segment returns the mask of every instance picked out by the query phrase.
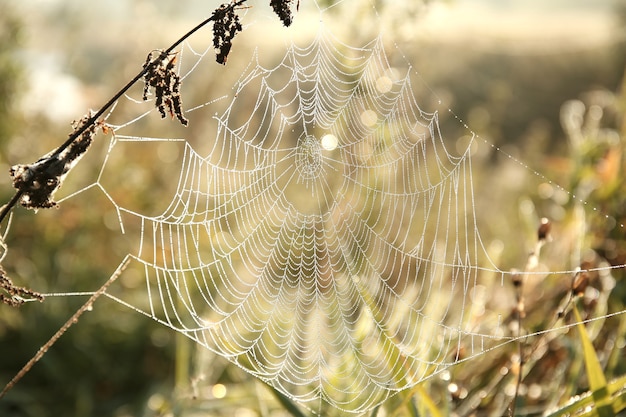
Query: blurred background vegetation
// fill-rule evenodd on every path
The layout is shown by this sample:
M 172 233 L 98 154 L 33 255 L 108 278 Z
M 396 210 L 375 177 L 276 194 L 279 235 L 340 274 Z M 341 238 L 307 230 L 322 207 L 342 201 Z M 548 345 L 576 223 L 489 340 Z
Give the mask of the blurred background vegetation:
M 626 139 L 626 7 L 621 1 L 534 2 L 449 1 L 376 3 L 379 11 L 391 10 L 392 33 L 431 90 L 417 92 L 425 102 L 440 100 L 455 113 L 442 112 L 441 120 L 448 139 L 468 135 L 456 115 L 493 146 L 480 142 L 474 163 L 478 221 L 503 269 L 523 268 L 541 216 L 552 219 L 554 239 L 541 255 L 547 269 L 568 269 L 586 262 L 593 266 L 626 264 L 624 237 L 626 182 L 624 174 L 624 147 Z M 138 71 L 148 51 L 165 46 L 217 7 L 202 1 L 29 1 L 0 3 L 0 174 L 16 163 L 31 162 L 59 144 L 68 133 L 70 121 L 80 118 L 89 107 L 97 107 Z M 36 416 L 289 415 L 288 408 L 280 404 L 268 388 L 211 353 L 197 348 L 163 327 L 110 301 L 101 300 L 103 307 L 86 314 L 0 403 L 0 416 Z M 87 210 L 69 202 L 60 209 L 36 214 L 17 209 L 6 241 L 10 249 L 3 264 L 17 283 L 41 292 L 92 291 L 106 281 L 124 253 L 124 241 L 112 241 L 107 231 L 115 221 L 99 210 Z M 440 377 L 428 381 L 421 390 L 393 398 L 380 413 L 407 415 L 404 398 L 412 398 L 418 408 L 431 399 L 445 413 L 489 415 L 511 399 L 511 378 L 505 371 L 515 350 L 513 346 L 455 367 Z M 0 381 L 8 381 L 84 301 L 79 297 L 51 297 L 42 304 L 32 302 L 17 309 L 0 304 Z M 586 389 L 576 335 L 558 334 L 534 358 L 521 393 L 523 415 L 535 415 Z M 530 282 L 525 327 L 532 332 L 551 326 L 560 301 L 568 294 L 569 283 L 547 277 L 543 283 Z M 625 339 L 626 317 L 619 315 L 594 325 L 594 342 L 608 377 L 626 374 Z M 592 316 L 624 309 L 626 294 L 622 269 L 595 278 L 583 304 Z M 148 207 L 165 203 L 154 194 L 125 196 L 124 205 Z M 230 86 L 235 75 L 220 67 L 208 82 Z M 512 306 L 513 289 L 506 286 L 492 296 L 496 303 Z M 0 175 L 0 200 L 10 200 L 12 190 L 8 175 Z M 146 168 L 153 184 L 168 184 L 170 173 Z M 255 45 L 237 44 L 233 53 L 248 57 Z M 154 166 L 153 154 L 140 155 L 147 167 Z M 87 162 L 84 175 L 97 175 L 97 164 L 91 173 Z M 508 154 L 528 165 L 512 164 Z M 502 212 L 494 217 L 493 206 Z

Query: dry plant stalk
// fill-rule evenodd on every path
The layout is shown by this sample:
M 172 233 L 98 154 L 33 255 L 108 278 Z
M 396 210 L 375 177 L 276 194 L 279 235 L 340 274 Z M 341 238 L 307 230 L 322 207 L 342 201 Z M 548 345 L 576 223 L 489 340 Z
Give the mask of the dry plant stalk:
M 516 404 L 523 378 L 523 368 L 526 361 L 525 351 L 524 353 L 525 345 L 521 338 L 521 334 L 523 326 L 522 323 L 526 315 L 524 293 L 524 284 L 526 280 L 526 272 L 530 272 L 537 267 L 541 250 L 544 245 L 550 241 L 551 224 L 549 220 L 545 217 L 541 219 L 540 224 L 537 230 L 537 239 L 534 250 L 529 253 L 526 266 L 524 269 L 525 273 L 522 274 L 516 271 L 512 272 L 512 281 L 515 289 L 516 305 L 514 312 L 516 317 L 517 329 L 518 362 L 514 374 L 516 373 L 517 377 L 515 385 L 515 392 L 510 404 L 510 416 L 515 416 Z
M 122 273 L 130 262 L 131 258 L 127 255 L 120 265 L 111 277 L 69 318 L 66 322 L 36 353 L 6 385 L 0 393 L 0 399 L 4 397 L 9 390 L 25 375 L 29 372 L 32 367 L 41 359 L 50 348 L 73 324 L 77 323 L 79 318 L 84 312 L 88 311 L 92 308 L 93 304 Z

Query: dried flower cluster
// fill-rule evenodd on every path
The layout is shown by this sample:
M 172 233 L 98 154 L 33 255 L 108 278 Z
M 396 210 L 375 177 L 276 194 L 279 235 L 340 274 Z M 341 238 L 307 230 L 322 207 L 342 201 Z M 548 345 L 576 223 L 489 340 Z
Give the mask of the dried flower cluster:
M 61 186 L 65 176 L 90 146 L 97 131 L 105 125 L 101 122 L 92 122 L 92 112 L 90 112 L 79 120 L 72 123 L 74 133 L 87 125 L 89 126 L 64 149 L 52 152 L 44 156 L 34 163 L 30 164 L 19 164 L 11 167 L 10 172 L 14 187 L 21 193 L 20 204 L 26 208 L 31 209 L 50 208 L 57 205 L 52 199 L 53 195 Z
M 6 273 L 0 265 L 0 288 L 2 291 L 0 294 L 0 302 L 8 305 L 14 307 L 20 306 L 26 301 L 30 299 L 35 299 L 43 302 L 44 296 L 32 290 L 16 286 L 6 274 Z
M 169 114 L 173 119 L 175 116 L 182 125 L 187 126 L 189 121 L 184 117 L 182 107 L 182 102 L 180 94 L 180 88 L 181 82 L 175 68 L 176 55 L 169 55 L 161 51 L 154 51 L 149 53 L 143 66 L 145 71 L 144 80 L 143 101 L 148 100 L 148 96 L 151 88 L 154 89 L 155 101 L 155 105 L 158 109 L 162 118 L 165 118 Z
M 550 241 L 551 224 L 548 218 L 542 218 L 541 221 L 539 228 L 538 226 L 537 234 L 538 242 L 546 242 Z
M 294 0 L 270 0 L 270 5 L 283 23 L 283 25 L 287 27 L 291 25 L 293 18 L 291 10 L 291 6 Z M 299 6 L 299 0 L 298 1 L 296 7 L 298 10 Z
M 238 32 L 241 32 L 243 28 L 238 16 L 232 4 L 222 4 L 219 8 L 215 10 L 212 16 L 214 22 L 213 31 L 213 43 L 216 50 L 216 61 L 221 64 L 225 64 L 229 53 L 232 47 L 232 41 Z
M 228 56 L 232 47 L 232 42 L 237 33 L 241 32 L 243 28 L 239 18 L 236 12 L 238 6 L 244 3 L 247 0 L 238 0 L 223 4 L 215 10 L 210 20 L 214 21 L 213 32 L 213 42 L 216 53 L 216 61 L 221 64 L 226 64 Z M 270 0 L 270 5 L 281 20 L 284 26 L 290 26 L 293 20 L 291 7 L 295 0 Z M 299 9 L 300 0 L 296 1 L 296 10 Z
M 597 265 L 593 261 L 585 260 L 581 264 L 573 278 L 571 287 L 573 296 L 582 297 L 584 296 L 587 289 L 592 283 L 598 281 L 599 275 L 597 269 Z

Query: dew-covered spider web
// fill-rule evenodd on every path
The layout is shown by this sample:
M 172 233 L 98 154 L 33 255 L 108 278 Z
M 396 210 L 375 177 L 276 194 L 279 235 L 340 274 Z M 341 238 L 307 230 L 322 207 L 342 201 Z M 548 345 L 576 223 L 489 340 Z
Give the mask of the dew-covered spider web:
M 476 291 L 484 274 L 508 276 L 490 259 L 478 225 L 472 157 L 477 138 L 471 135 L 460 150 L 456 138 L 446 138 L 440 131 L 438 110 L 423 108 L 415 91 L 425 91 L 418 70 L 405 59 L 391 64 L 390 55 L 403 57 L 384 34 L 361 39 L 336 33 L 322 10 L 312 37 L 298 36 L 298 25 L 290 29 L 275 28 L 281 37 L 270 42 L 278 60 L 268 60 L 258 51 L 245 66 L 230 62 L 213 84 L 196 91 L 205 71 L 217 71 L 209 32 L 200 32 L 178 50 L 177 68 L 182 80 L 183 107 L 190 127 L 177 127 L 175 121 L 161 120 L 157 110 L 141 100 L 141 85 L 127 94 L 109 116 L 110 138 L 97 179 L 61 201 L 61 205 L 94 189 L 105 196 L 115 211 L 111 229 L 128 237 L 130 264 L 121 275 L 143 282 L 132 292 L 110 290 L 106 295 L 192 339 L 312 410 L 319 410 L 321 402 L 351 413 L 367 412 L 390 396 L 456 364 L 462 348 L 465 360 L 512 340 L 499 321 L 500 311 L 489 315 Z M 116 187 L 137 180 L 111 167 L 115 159 L 129 156 L 126 146 L 147 147 L 165 144 L 180 154 L 167 168 L 178 184 L 167 193 L 159 190 L 162 211 L 127 206 Z M 218 89 L 224 83 L 233 88 Z
M 470 152 L 450 151 L 438 129 L 438 114 L 422 111 L 413 94 L 410 67 L 402 71 L 389 67 L 381 36 L 358 48 L 342 43 L 323 27 L 309 44 L 288 44 L 279 65 L 265 69 L 256 58 L 234 86 L 225 111 L 213 116 L 217 129 L 216 137 L 206 137 L 210 151 L 201 155 L 185 142 L 179 184 L 167 208 L 158 216 L 149 216 L 117 206 L 122 218 L 134 215 L 141 223 L 141 233 L 132 257 L 145 276 L 146 305 L 132 305 L 177 331 L 225 357 L 291 397 L 314 408 L 320 399 L 340 409 L 364 412 L 393 394 L 456 362 L 455 352 L 463 343 L 476 355 L 494 342 L 496 328 L 483 328 L 472 320 L 470 296 L 477 281 L 480 261 L 488 262 L 474 218 Z M 125 138 L 122 126 L 112 141 Z M 212 57 L 212 49 L 192 59 Z
M 141 221 L 141 234 L 132 260 L 144 270 L 147 302 L 142 311 L 223 356 L 302 403 L 315 405 L 320 399 L 344 410 L 364 412 L 391 394 L 411 386 L 456 361 L 454 353 L 462 343 L 479 353 L 493 342 L 494 329 L 483 329 L 472 322 L 470 294 L 477 280 L 479 259 L 487 260 L 474 219 L 470 153 L 450 152 L 438 129 L 438 114 L 422 111 L 413 94 L 409 68 L 403 72 L 390 68 L 381 37 L 359 47 L 343 44 L 323 27 L 309 45 L 289 44 L 279 65 L 265 69 L 256 59 L 234 87 L 225 111 L 214 117 L 218 133 L 209 139 L 210 152 L 200 155 L 186 142 L 178 186 L 168 208 L 159 216 L 148 216 L 117 206 L 122 216 L 135 216 Z M 116 129 L 116 139 L 123 137 L 124 128 Z

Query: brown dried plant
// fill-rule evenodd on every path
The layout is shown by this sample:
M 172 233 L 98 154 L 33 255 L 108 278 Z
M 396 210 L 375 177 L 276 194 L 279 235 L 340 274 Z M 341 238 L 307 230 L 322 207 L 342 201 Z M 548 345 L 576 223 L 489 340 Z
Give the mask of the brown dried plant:
M 165 118 L 169 114 L 173 119 L 175 116 L 182 125 L 187 126 L 188 121 L 183 114 L 180 90 L 181 83 L 180 78 L 175 69 L 176 54 L 170 55 L 162 51 L 153 51 L 149 53 L 143 66 L 145 73 L 143 78 L 145 83 L 142 97 L 144 101 L 148 100 L 151 88 L 154 90 L 155 100 L 155 105 L 158 109 L 162 118 Z M 156 58 L 152 57 L 156 54 Z
M 73 132 L 68 136 L 72 137 L 76 132 L 80 131 L 67 147 L 45 155 L 35 162 L 30 164 L 18 164 L 11 167 L 10 171 L 13 187 L 18 190 L 20 204 L 24 207 L 30 209 L 50 208 L 58 205 L 53 199 L 54 194 L 61 186 L 64 178 L 82 156 L 86 153 L 99 129 L 105 126 L 104 122 L 91 122 L 92 113 L 91 111 L 79 120 L 72 122 Z
M 17 307 L 30 300 L 44 301 L 44 297 L 42 294 L 26 288 L 16 286 L 7 275 L 4 269 L 0 265 L 0 302 L 13 307 Z
M 292 14 L 291 7 L 293 0 L 271 0 L 270 5 L 283 23 L 283 25 L 287 27 L 291 25 L 293 18 Z M 296 10 L 300 9 L 299 8 L 300 1 L 298 0 L 296 4 Z
M 234 7 L 231 7 L 227 4 L 222 4 L 213 14 L 214 19 L 213 34 L 213 44 L 216 51 L 216 61 L 221 64 L 226 64 L 227 58 L 232 47 L 232 41 L 238 32 L 242 31 L 243 27 L 237 14 Z

